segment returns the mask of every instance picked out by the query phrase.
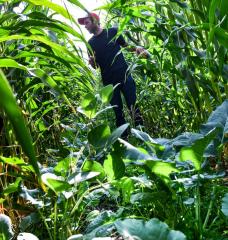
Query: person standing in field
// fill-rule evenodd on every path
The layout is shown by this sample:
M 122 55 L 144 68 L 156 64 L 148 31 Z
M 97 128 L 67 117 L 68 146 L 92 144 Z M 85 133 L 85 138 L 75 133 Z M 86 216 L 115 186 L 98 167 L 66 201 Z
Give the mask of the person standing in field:
M 115 87 L 112 98 L 110 103 L 113 107 L 115 113 L 116 119 L 116 126 L 118 127 L 126 123 L 124 116 L 123 109 L 123 105 L 121 97 L 121 93 L 122 93 L 126 101 L 127 106 L 130 111 L 132 119 L 133 119 L 135 126 L 143 125 L 143 121 L 138 107 L 136 105 L 136 87 L 135 82 L 132 77 L 127 70 L 128 66 L 121 51 L 121 47 L 129 47 L 122 35 L 116 37 L 118 30 L 116 28 L 103 29 L 100 24 L 100 20 L 99 16 L 95 13 L 90 13 L 86 16 L 78 19 L 79 24 L 84 25 L 89 33 L 93 34 L 92 38 L 88 42 L 91 47 L 92 51 L 89 51 L 89 62 L 93 68 L 99 67 L 101 71 L 102 80 L 104 85 L 112 84 Z M 128 50 L 134 51 L 139 55 L 146 57 L 150 55 L 144 48 L 140 47 L 132 47 Z M 127 136 L 127 130 L 123 135 Z

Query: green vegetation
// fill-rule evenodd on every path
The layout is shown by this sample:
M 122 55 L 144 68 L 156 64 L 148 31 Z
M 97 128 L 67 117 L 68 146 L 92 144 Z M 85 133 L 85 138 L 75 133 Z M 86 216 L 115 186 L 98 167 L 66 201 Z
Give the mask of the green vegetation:
M 228 148 L 228 0 L 159 0 L 155 1 L 111 0 L 101 8 L 107 12 L 106 26 L 118 24 L 119 30 L 130 44 L 144 46 L 151 54 L 150 59 L 143 59 L 129 52 L 124 52 L 137 84 L 138 101 L 145 123 L 143 129 L 135 129 L 130 120 L 131 134 L 127 142 L 121 139 L 121 133 L 128 127 L 128 123 L 115 130 L 113 113 L 109 103 L 113 90 L 112 86 L 101 87 L 99 74 L 90 69 L 77 42 L 87 44 L 79 28 L 73 26 L 78 22 L 70 15 L 71 11 L 48 0 L 0 0 L 0 182 L 0 239 L 36 239 L 45 240 L 102 239 L 183 240 L 228 240 L 228 203 L 227 172 Z M 83 11 L 84 8 L 78 0 L 67 0 Z M 56 13 L 68 19 L 70 24 L 57 20 Z M 14 10 L 20 5 L 20 13 Z

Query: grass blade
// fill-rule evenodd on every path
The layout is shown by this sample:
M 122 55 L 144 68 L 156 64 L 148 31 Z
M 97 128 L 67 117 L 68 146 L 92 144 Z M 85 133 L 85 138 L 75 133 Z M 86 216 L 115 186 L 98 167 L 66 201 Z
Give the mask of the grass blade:
M 30 162 L 34 169 L 38 177 L 40 177 L 39 167 L 38 166 L 37 159 L 36 157 L 32 139 L 23 117 L 20 109 L 17 104 L 11 88 L 4 74 L 0 68 L 0 70 L 0 106 L 6 113 L 14 129 L 17 138 L 22 147 L 22 148 L 25 153 L 29 158 Z

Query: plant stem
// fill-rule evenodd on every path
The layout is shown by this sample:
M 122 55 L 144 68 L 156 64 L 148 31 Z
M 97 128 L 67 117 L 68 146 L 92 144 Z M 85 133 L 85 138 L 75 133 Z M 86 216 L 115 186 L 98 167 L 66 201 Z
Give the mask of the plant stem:
M 205 220 L 203 226 L 203 230 L 204 232 L 207 225 L 211 212 L 214 200 L 215 190 L 215 186 L 213 186 L 212 195 L 209 206 L 206 217 L 205 216 Z
M 40 214 L 41 217 L 48 232 L 48 233 L 50 240 L 53 240 L 53 238 L 50 230 L 45 218 L 39 209 L 37 209 L 39 214 Z

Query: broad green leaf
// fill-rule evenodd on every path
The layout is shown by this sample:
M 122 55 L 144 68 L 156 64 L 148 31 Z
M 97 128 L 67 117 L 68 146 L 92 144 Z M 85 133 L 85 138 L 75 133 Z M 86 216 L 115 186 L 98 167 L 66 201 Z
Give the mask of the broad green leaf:
M 113 211 L 108 210 L 106 211 L 104 211 L 100 214 L 87 226 L 86 231 L 88 233 L 93 231 L 97 228 L 101 226 L 106 223 L 110 222 L 111 219 L 115 217 L 115 213 L 111 212 Z
M 228 193 L 226 193 L 222 200 L 222 209 L 221 209 L 224 215 L 228 218 Z
M 121 156 L 118 152 L 114 151 L 112 151 L 108 156 L 106 160 L 104 162 L 104 170 L 109 180 L 119 179 L 119 178 L 123 177 L 123 176 L 125 172 L 125 166 L 123 162 L 123 160 Z
M 112 97 L 113 93 L 113 86 L 110 84 L 102 88 L 99 92 L 102 102 L 103 103 L 109 103 Z
M 17 191 L 19 187 L 22 180 L 22 178 L 20 177 L 18 177 L 15 182 L 10 184 L 3 190 L 3 194 L 6 195 L 8 195 Z
M 133 194 L 131 196 L 130 200 L 132 204 L 134 204 L 138 203 L 140 205 L 147 205 L 152 203 L 156 201 L 161 201 L 162 198 L 162 201 L 167 199 L 167 193 L 163 191 L 158 191 L 160 192 L 144 192 Z
M 91 119 L 96 115 L 97 107 L 97 100 L 95 96 L 93 94 L 89 93 L 84 96 L 82 101 L 80 107 L 77 108 L 78 111 L 83 114 L 90 119 Z
M 146 161 L 146 165 L 151 169 L 151 171 L 161 178 L 165 183 L 167 183 L 171 182 L 170 175 L 173 172 L 178 172 L 180 171 L 176 168 L 174 163 L 167 162 L 155 161 Z
M 150 155 L 146 150 L 141 148 L 137 148 L 132 145 L 129 143 L 125 141 L 120 139 L 120 141 L 124 146 L 126 150 L 124 154 L 124 158 L 127 159 L 134 161 L 141 160 L 151 160 L 158 161 L 161 160 L 156 157 Z M 138 164 L 144 164 L 139 162 Z
M 184 234 L 178 231 L 170 230 L 169 229 L 166 223 L 162 222 L 155 218 L 152 219 L 146 222 L 144 220 L 132 219 L 127 219 L 120 221 L 120 220 L 115 222 L 115 225 L 119 233 L 126 238 L 132 238 L 132 239 L 136 238 L 146 240 L 177 240 L 186 240 L 186 238 Z
M 85 172 L 98 172 L 100 173 L 99 178 L 103 178 L 105 177 L 105 173 L 103 168 L 101 164 L 99 162 L 92 160 L 88 160 L 86 161 L 85 161 L 82 167 L 82 170 Z
M 96 148 L 104 148 L 111 133 L 109 126 L 105 124 L 102 124 L 92 129 L 88 134 L 88 140 L 91 145 L 92 145 Z
M 44 184 L 45 184 L 52 190 L 57 194 L 61 192 L 69 190 L 71 187 L 72 186 L 61 177 L 51 173 L 46 173 L 42 175 L 41 178 Z
M 23 160 L 24 159 L 15 158 L 17 157 L 8 158 L 0 156 L 0 162 L 2 162 L 6 164 L 12 165 L 16 165 L 23 171 L 28 172 L 26 171 L 34 172 L 34 168 Z
M 16 136 L 24 151 L 29 158 L 30 162 L 39 178 L 40 175 L 39 168 L 38 166 L 36 157 L 31 136 L 24 120 L 21 111 L 18 106 L 17 103 L 10 86 L 2 71 L 0 70 L 0 106 L 6 113 L 10 121 L 13 126 Z
M 8 216 L 4 214 L 0 214 L 0 239 L 3 240 L 8 240 L 12 238 L 13 237 L 12 224 L 11 220 Z
M 215 137 L 218 131 L 218 129 L 214 128 L 214 129 L 210 131 L 207 135 L 200 139 L 195 141 L 193 145 L 192 146 L 188 146 L 181 148 L 180 155 L 179 157 L 181 161 L 190 161 L 193 163 L 196 170 L 200 170 L 201 169 L 201 165 L 203 162 L 203 155 L 205 150 L 208 145 Z
M 108 146 L 110 146 L 118 140 L 118 138 L 121 138 L 121 135 L 126 131 L 129 126 L 128 122 L 127 124 L 125 124 L 121 126 L 114 130 L 108 139 L 109 140 L 107 142 Z
M 70 164 L 70 158 L 66 158 L 62 160 L 58 162 L 59 163 L 55 166 L 54 171 L 58 174 L 64 176 L 66 175 L 69 170 Z
M 71 184 L 77 184 L 81 182 L 86 181 L 95 177 L 99 175 L 101 173 L 99 172 L 82 172 L 80 173 L 75 173 L 71 175 L 68 179 L 68 183 Z

